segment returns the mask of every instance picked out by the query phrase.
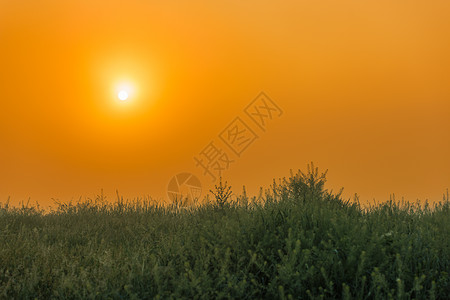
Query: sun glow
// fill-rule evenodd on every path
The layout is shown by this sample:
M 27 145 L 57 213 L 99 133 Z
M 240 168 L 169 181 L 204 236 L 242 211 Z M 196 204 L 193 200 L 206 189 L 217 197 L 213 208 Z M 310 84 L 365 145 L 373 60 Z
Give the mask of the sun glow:
M 124 90 L 121 90 L 118 94 L 118 98 L 123 101 L 127 100 L 129 95 L 128 96 L 128 92 Z
M 115 90 L 116 96 L 120 101 L 121 102 L 128 102 L 132 100 L 133 98 L 133 103 L 136 97 L 136 94 L 134 85 L 129 82 L 123 83 L 123 82 L 119 84 L 116 84 Z

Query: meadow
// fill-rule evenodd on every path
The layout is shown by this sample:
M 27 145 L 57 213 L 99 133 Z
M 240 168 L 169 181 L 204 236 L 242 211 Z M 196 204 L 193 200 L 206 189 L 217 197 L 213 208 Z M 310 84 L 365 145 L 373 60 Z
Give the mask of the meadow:
M 248 197 L 244 190 L 237 200 L 230 201 L 228 184 L 221 182 L 204 204 L 189 208 L 183 208 L 176 204 L 169 207 L 148 201 L 125 201 L 119 197 L 113 204 L 100 197 L 72 204 L 59 203 L 57 208 L 47 213 L 36 207 L 13 208 L 3 203 L 0 208 L 0 299 L 146 299 L 419 299 L 447 299 L 450 294 L 450 205 L 447 193 L 437 204 L 399 203 L 394 200 L 364 209 L 357 201 L 343 200 L 341 194 L 325 190 L 326 174 L 311 166 L 306 173 L 299 172 L 276 182 L 259 197 Z

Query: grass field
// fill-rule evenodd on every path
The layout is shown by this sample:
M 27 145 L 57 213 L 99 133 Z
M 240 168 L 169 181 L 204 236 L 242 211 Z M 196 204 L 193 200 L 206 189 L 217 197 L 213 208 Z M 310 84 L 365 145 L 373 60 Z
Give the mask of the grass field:
M 114 204 L 106 203 L 100 198 L 71 205 L 60 204 L 56 210 L 46 214 L 35 207 L 11 208 L 4 204 L 0 207 L 0 298 L 83 299 L 135 299 L 146 298 L 175 299 L 337 299 L 447 299 L 450 294 L 450 207 L 448 196 L 434 206 L 391 202 L 366 209 L 342 199 L 340 195 L 324 190 L 325 176 L 312 167 L 307 173 L 299 172 L 271 187 L 261 199 L 249 198 L 243 193 L 234 204 L 226 197 L 226 188 L 208 203 L 191 209 L 158 206 L 147 202 L 118 201 Z

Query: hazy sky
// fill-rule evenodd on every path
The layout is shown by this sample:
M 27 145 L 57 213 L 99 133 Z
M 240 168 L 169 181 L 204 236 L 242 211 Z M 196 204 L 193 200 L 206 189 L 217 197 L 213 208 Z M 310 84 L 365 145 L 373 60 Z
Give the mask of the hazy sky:
M 199 178 L 205 190 L 211 188 L 212 180 L 195 161 L 215 146 L 221 151 L 214 164 L 232 160 L 223 175 L 238 193 L 244 183 L 251 193 L 256 193 L 259 186 L 268 186 L 274 178 L 289 176 L 289 169 L 304 169 L 311 160 L 321 169 L 328 169 L 328 187 L 337 190 L 343 186 L 346 198 L 358 192 L 362 201 L 387 200 L 392 192 L 399 198 L 441 200 L 446 188 L 450 186 L 450 4 L 448 0 L 422 1 L 325 1 L 183 1 L 62 1 L 0 0 L 0 202 L 5 202 L 9 194 L 13 203 L 29 199 L 47 205 L 55 198 L 65 201 L 83 196 L 94 197 L 103 188 L 106 195 L 112 197 L 117 189 L 126 198 L 150 195 L 158 199 L 167 198 L 166 191 L 171 177 L 182 172 L 191 172 Z M 261 113 L 274 113 L 262 128 L 244 111 L 247 106 L 249 112 L 259 107 Z M 264 109 L 262 99 L 254 99 L 263 91 L 267 94 L 266 104 L 276 104 L 281 111 Z M 130 99 L 121 102 L 116 95 L 121 88 L 128 89 Z

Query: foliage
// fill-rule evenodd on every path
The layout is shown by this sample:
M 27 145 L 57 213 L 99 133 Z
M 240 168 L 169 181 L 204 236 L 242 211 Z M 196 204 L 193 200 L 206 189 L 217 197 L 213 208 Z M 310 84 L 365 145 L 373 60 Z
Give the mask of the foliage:
M 311 166 L 306 175 L 300 172 L 271 187 L 259 201 L 254 197 L 250 200 L 244 192 L 234 205 L 222 205 L 222 209 L 216 210 L 217 205 L 202 205 L 193 210 L 182 210 L 163 207 L 149 201 L 124 201 L 120 198 L 115 204 L 108 204 L 102 197 L 74 204 L 60 204 L 56 210 L 46 214 L 38 208 L 24 207 L 17 209 L 0 205 L 0 299 L 25 298 L 58 299 L 130 299 L 153 298 L 176 299 L 222 299 L 226 298 L 253 299 L 352 299 L 446 299 L 450 290 L 450 206 L 448 198 L 435 206 L 390 202 L 365 210 L 324 189 L 325 176 Z
M 225 206 L 230 204 L 229 201 L 232 194 L 231 188 L 226 181 L 224 185 L 222 182 L 222 177 L 220 177 L 219 185 L 215 185 L 215 191 L 211 190 L 209 191 L 213 194 L 215 198 L 216 203 L 215 203 L 218 207 L 223 209 Z

